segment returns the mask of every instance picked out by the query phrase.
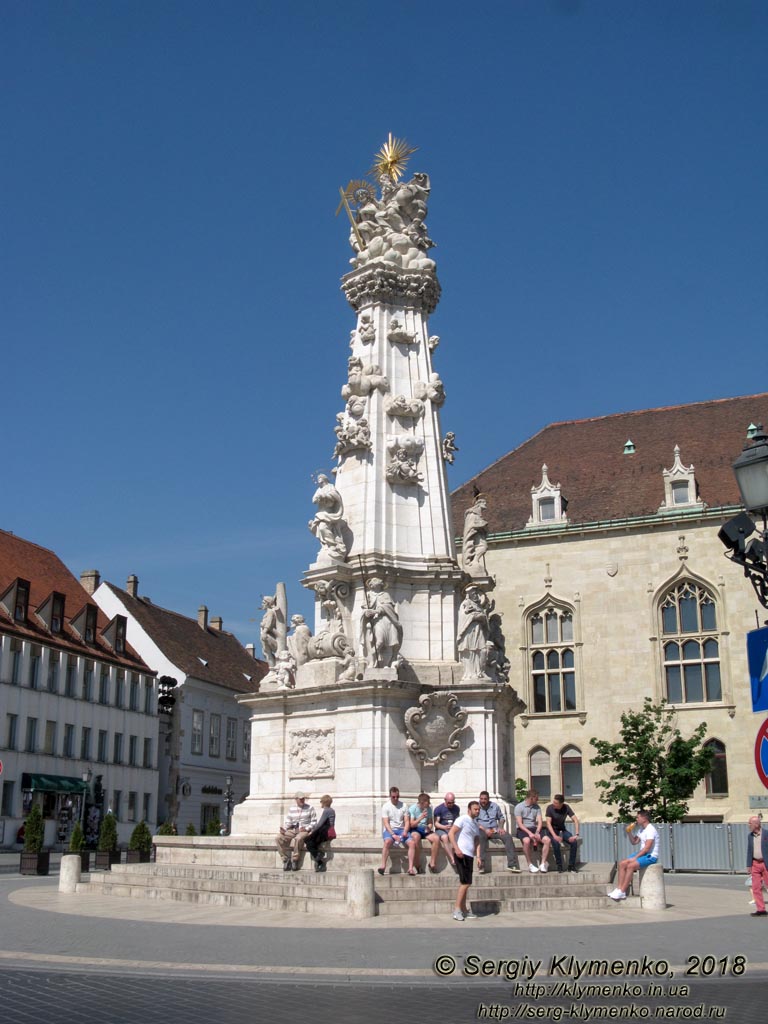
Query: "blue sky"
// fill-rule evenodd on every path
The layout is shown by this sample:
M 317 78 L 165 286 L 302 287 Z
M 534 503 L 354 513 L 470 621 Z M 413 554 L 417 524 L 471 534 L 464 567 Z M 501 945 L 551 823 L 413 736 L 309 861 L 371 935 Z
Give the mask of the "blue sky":
M 256 637 L 260 596 L 285 580 L 292 612 L 312 607 L 298 580 L 317 550 L 310 532 L 312 473 L 328 469 L 354 317 L 338 288 L 349 259 L 346 224 L 334 218 L 339 186 L 364 173 L 389 130 L 420 147 L 408 170 L 426 170 L 433 181 L 428 225 L 444 295 L 430 326 L 442 338 L 435 362 L 448 391 L 442 427 L 455 431 L 461 451 L 450 473 L 453 488 L 552 421 L 764 391 L 768 320 L 768 4 L 746 0 L 518 0 L 483 3 L 258 2 L 6 0 L 0 7 L 0 329 L 6 448 L 1 527 L 55 549 L 75 572 L 94 567 L 120 586 L 132 572 L 153 601 L 192 615 L 203 602 L 247 643 Z

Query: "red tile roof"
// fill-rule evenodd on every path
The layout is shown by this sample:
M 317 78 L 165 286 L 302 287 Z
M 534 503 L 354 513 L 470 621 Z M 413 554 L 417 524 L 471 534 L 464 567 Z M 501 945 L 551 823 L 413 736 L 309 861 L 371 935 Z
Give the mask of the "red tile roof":
M 562 485 L 562 495 L 568 500 L 567 517 L 573 525 L 655 514 L 664 500 L 663 469 L 670 469 L 674 461 L 673 447 L 679 444 L 683 466 L 693 465 L 700 499 L 710 507 L 739 505 L 740 497 L 731 466 L 744 444 L 749 424 L 768 423 L 768 393 L 551 424 L 457 489 L 451 496 L 458 529 L 465 511 L 472 503 L 474 486 L 488 497 L 487 517 L 491 533 L 524 529 L 532 512 L 531 488 L 542 483 L 542 464 L 547 464 L 550 483 Z M 625 456 L 624 445 L 631 438 L 636 453 Z
M 105 583 L 171 662 L 188 676 L 218 685 L 238 693 L 251 693 L 258 689 L 258 683 L 269 669 L 264 661 L 252 657 L 232 633 L 210 627 L 202 629 L 198 621 L 162 607 L 141 596 L 135 597 L 111 583 Z
M 0 529 L 0 594 L 4 593 L 19 577 L 31 583 L 27 619 L 25 623 L 17 622 L 0 604 L 0 629 L 5 633 L 88 657 L 99 658 L 143 673 L 154 674 L 128 644 L 124 655 L 118 655 L 100 635 L 109 622 L 105 614 L 97 609 L 97 635 L 94 643 L 86 643 L 72 627 L 71 622 L 87 603 L 97 607 L 91 596 L 53 551 Z M 55 590 L 65 597 L 64 621 L 61 632 L 53 635 L 34 613 L 38 609 Z

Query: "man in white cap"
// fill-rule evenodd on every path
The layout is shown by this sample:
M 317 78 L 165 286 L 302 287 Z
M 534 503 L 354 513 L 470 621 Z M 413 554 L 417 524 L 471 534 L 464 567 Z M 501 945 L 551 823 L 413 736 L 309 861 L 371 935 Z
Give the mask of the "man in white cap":
M 306 838 L 316 822 L 317 818 L 315 809 L 306 803 L 307 795 L 303 792 L 296 792 L 295 797 L 295 805 L 288 810 L 279 833 L 276 837 L 276 843 L 283 859 L 283 867 L 285 871 L 299 871 L 299 859 L 303 851 Z

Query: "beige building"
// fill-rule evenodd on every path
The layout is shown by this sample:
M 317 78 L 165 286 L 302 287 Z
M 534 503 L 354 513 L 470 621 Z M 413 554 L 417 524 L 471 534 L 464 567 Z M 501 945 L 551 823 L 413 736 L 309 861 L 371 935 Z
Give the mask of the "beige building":
M 487 569 L 496 579 L 496 610 L 502 614 L 510 681 L 528 707 L 515 721 L 515 774 L 536 787 L 543 799 L 561 790 L 583 821 L 605 820 L 609 808 L 599 802 L 595 781 L 607 777 L 605 768 L 591 768 L 592 737 L 617 741 L 621 713 L 641 709 L 645 697 L 665 698 L 676 708 L 678 725 L 686 738 L 702 720 L 716 755 L 715 768 L 690 801 L 690 820 L 746 820 L 750 795 L 768 796 L 756 774 L 753 751 L 759 716 L 753 714 L 744 635 L 766 616 L 740 569 L 727 560 L 717 534 L 721 524 L 739 511 L 739 496 L 731 465 L 755 424 L 768 421 L 768 393 L 759 395 L 552 424 L 464 485 L 453 497 L 457 527 L 478 490 L 487 499 L 488 540 Z

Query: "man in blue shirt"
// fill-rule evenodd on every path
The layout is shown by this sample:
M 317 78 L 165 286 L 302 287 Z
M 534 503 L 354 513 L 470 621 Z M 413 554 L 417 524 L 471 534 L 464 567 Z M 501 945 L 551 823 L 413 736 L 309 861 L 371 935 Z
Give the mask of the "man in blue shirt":
M 451 827 L 461 813 L 459 805 L 455 801 L 455 793 L 449 792 L 445 794 L 444 801 L 435 808 L 434 815 L 435 832 L 442 844 L 450 864 L 455 868 L 456 864 L 455 858 L 449 835 Z
M 479 828 L 478 870 L 485 873 L 488 860 L 488 847 L 491 842 L 504 844 L 507 856 L 507 869 L 513 872 L 520 872 L 518 859 L 513 837 L 504 829 L 505 817 L 498 804 L 490 800 L 489 791 L 482 791 L 479 795 L 479 801 L 480 809 L 477 821 Z

